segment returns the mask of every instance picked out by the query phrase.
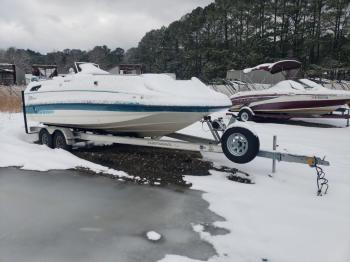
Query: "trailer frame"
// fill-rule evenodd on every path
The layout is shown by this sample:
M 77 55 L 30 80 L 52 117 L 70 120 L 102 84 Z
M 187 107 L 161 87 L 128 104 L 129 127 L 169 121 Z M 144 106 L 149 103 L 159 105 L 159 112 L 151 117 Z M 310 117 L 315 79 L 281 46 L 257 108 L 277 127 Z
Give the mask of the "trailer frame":
M 87 131 L 80 131 L 65 127 L 42 125 L 44 126 L 33 126 L 29 127 L 29 134 L 38 133 L 44 128 L 52 135 L 54 132 L 59 131 L 63 133 L 66 139 L 68 145 L 73 146 L 79 142 L 99 142 L 121 144 L 150 147 L 171 149 L 187 151 L 204 152 L 219 153 L 223 153 L 222 147 L 218 141 L 195 136 L 178 133 L 169 134 L 165 137 L 149 138 L 139 138 L 135 137 L 119 136 L 111 134 L 100 134 Z M 329 166 L 331 164 L 323 158 L 315 156 L 308 156 L 296 154 L 285 153 L 274 150 L 273 151 L 265 150 L 260 150 L 257 155 L 259 157 L 271 159 L 275 162 L 285 162 L 305 164 L 313 167 L 317 165 Z M 276 166 L 272 171 L 275 172 Z

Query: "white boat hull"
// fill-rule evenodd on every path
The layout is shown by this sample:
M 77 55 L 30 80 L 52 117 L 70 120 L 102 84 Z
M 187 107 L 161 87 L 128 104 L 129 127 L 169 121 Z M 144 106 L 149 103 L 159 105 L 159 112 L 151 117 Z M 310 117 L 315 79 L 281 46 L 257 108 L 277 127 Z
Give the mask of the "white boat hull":
M 28 120 L 31 121 L 43 123 L 49 125 L 65 126 L 80 129 L 99 131 L 118 134 L 134 135 L 140 137 L 148 137 L 161 136 L 172 133 L 184 128 L 201 119 L 204 115 L 208 115 L 208 113 L 198 112 L 121 112 L 99 111 L 71 110 L 57 110 L 51 113 L 35 114 L 27 114 Z

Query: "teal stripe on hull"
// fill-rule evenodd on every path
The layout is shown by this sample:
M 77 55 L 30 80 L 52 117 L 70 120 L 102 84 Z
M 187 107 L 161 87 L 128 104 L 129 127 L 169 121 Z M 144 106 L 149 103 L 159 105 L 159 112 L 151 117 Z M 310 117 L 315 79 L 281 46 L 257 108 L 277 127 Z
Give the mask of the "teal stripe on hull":
M 217 111 L 229 107 L 218 106 L 214 107 L 208 106 L 167 106 L 151 105 L 129 104 L 93 104 L 71 103 L 57 104 L 34 105 L 26 106 L 26 112 L 29 114 L 35 114 L 44 113 L 49 111 L 62 110 L 72 110 L 95 111 L 103 111 L 136 112 L 199 112 L 208 113 Z

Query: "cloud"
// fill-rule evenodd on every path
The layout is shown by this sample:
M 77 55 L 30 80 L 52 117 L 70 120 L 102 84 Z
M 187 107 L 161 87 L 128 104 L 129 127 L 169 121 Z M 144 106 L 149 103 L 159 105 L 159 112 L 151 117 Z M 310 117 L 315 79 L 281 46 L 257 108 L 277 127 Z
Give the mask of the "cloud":
M 146 1 L 140 0 L 59 0 L 52 1 L 42 0 L 2 0 L 0 11 L 0 48 L 6 48 L 12 46 L 19 48 L 29 48 L 37 51 L 46 52 L 68 48 L 90 49 L 97 45 L 105 44 L 112 48 L 120 47 L 127 49 L 136 45 L 147 31 L 158 28 L 180 18 L 198 6 L 205 6 L 214 0 L 150 0 Z

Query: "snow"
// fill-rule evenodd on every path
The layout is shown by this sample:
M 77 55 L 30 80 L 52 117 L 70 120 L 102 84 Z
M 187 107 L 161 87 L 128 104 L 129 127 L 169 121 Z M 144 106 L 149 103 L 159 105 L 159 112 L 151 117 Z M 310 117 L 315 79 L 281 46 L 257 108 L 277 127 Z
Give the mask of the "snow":
M 251 68 L 247 68 L 243 70 L 243 73 L 247 74 L 253 72 L 251 71 L 260 70 L 265 70 L 271 67 L 271 65 L 274 65 L 271 63 L 263 63 L 265 64 L 261 64 L 257 66 Z
M 261 64 L 251 68 L 247 68 L 243 70 L 243 73 L 247 74 L 253 71 L 259 70 L 263 70 L 270 71 L 275 65 L 283 63 L 287 63 L 290 62 L 299 64 L 301 67 L 301 63 L 295 60 L 283 60 L 273 63 L 267 63 Z
M 79 73 L 63 77 L 59 77 L 49 80 L 40 82 L 41 88 L 36 91 L 30 91 L 31 88 L 38 85 L 38 82 L 29 84 L 26 90 L 26 105 L 54 104 L 63 103 L 72 103 L 125 104 L 135 104 L 165 106 L 197 106 L 230 107 L 231 103 L 228 97 L 223 94 L 216 92 L 196 78 L 189 80 L 175 80 L 167 74 L 121 75 L 95 75 L 83 73 Z
M 205 191 L 203 198 L 209 202 L 209 209 L 227 219 L 222 222 L 216 222 L 214 226 L 230 229 L 230 234 L 213 236 L 203 230 L 202 225 L 193 225 L 194 230 L 199 233 L 202 239 L 213 244 L 219 254 L 208 261 L 261 261 L 265 258 L 269 261 L 302 262 L 316 261 L 333 262 L 345 262 L 350 261 L 350 172 L 350 128 L 345 128 L 345 121 L 339 121 L 338 125 L 344 128 L 319 128 L 283 125 L 279 124 L 265 124 L 249 123 L 259 134 L 262 149 L 272 149 L 272 135 L 278 135 L 279 150 L 292 153 L 306 154 L 322 156 L 327 154 L 327 158 L 331 163 L 331 167 L 324 167 L 330 186 L 328 194 L 321 197 L 316 196 L 316 175 L 315 170 L 305 165 L 288 163 L 277 163 L 277 173 L 271 176 L 271 160 L 259 158 L 248 164 L 242 165 L 233 164 L 221 155 L 210 153 L 203 154 L 205 158 L 212 161 L 218 166 L 223 165 L 236 168 L 253 175 L 255 184 L 242 184 L 228 181 L 223 173 L 211 171 L 212 176 L 202 177 L 187 177 L 188 182 L 194 183 L 192 188 Z M 184 257 L 169 254 L 160 261 L 167 262 L 196 261 Z M 200 128 L 198 123 L 181 132 L 192 134 L 197 133 Z M 208 132 L 201 131 L 203 136 L 209 137 Z
M 0 167 L 19 167 L 26 170 L 35 170 L 39 171 L 58 170 L 80 168 L 86 168 L 97 173 L 101 172 L 119 177 L 129 177 L 125 172 L 113 170 L 100 165 L 95 164 L 89 161 L 83 160 L 68 152 L 60 149 L 51 149 L 43 145 L 34 144 L 37 135 L 29 135 L 25 134 L 22 114 L 16 114 L 0 113 L 0 144 L 1 148 L 0 153 Z
M 90 74 L 105 75 L 109 75 L 110 73 L 101 69 L 93 64 L 91 63 L 85 63 L 83 64 L 79 64 L 79 66 L 81 70 L 79 73 L 80 74 Z
M 350 92 L 343 90 L 331 90 L 320 85 L 310 80 L 306 79 L 299 79 L 301 83 L 291 80 L 285 80 L 281 81 L 269 88 L 261 90 L 245 92 L 239 92 L 231 96 L 231 99 L 237 97 L 249 95 L 249 96 L 253 95 L 280 94 L 284 94 L 288 95 L 293 94 L 316 95 L 326 95 L 330 96 L 344 99 L 349 98 L 350 100 Z
M 146 233 L 147 238 L 152 241 L 157 241 L 161 239 L 161 235 L 158 233 L 154 231 L 150 231 Z

